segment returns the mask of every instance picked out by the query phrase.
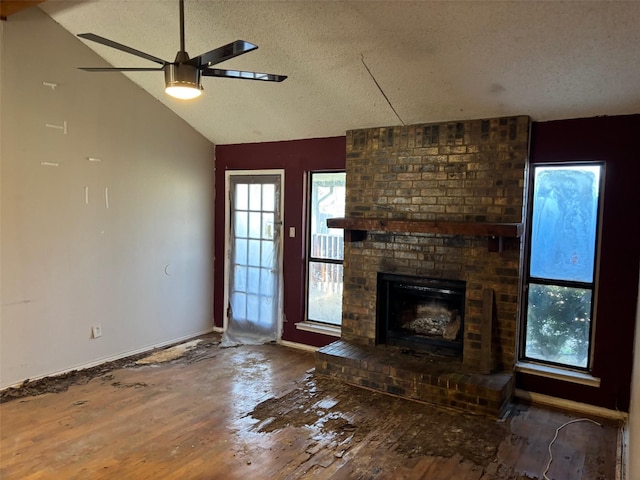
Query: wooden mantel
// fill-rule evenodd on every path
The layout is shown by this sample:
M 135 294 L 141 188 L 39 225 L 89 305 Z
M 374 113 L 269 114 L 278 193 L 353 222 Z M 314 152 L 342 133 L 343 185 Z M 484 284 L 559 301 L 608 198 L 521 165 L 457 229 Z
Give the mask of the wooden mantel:
M 327 219 L 327 227 L 345 229 L 345 241 L 350 242 L 365 240 L 368 231 L 396 232 L 407 233 L 431 233 L 449 235 L 485 236 L 489 238 L 489 251 L 502 251 L 502 238 L 520 238 L 523 233 L 523 223 L 456 222 L 446 221 L 405 220 L 348 217 L 346 218 L 335 218 Z

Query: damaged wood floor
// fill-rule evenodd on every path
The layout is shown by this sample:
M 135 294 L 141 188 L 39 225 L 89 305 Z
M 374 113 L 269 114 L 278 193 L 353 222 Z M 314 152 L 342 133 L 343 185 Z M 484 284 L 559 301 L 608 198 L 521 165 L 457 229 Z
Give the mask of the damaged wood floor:
M 381 479 L 478 480 L 541 479 L 548 460 L 547 447 L 559 425 L 578 418 L 565 413 L 516 404 L 503 422 L 467 415 L 364 390 L 313 375 L 314 354 L 274 345 L 219 348 L 216 336 L 210 335 L 176 355 L 157 356 L 145 361 L 124 363 L 111 372 L 104 369 L 63 391 L 51 387 L 48 394 L 13 399 L 0 405 L 0 479 L 29 479 Z M 562 428 L 552 449 L 554 456 L 547 478 L 557 480 L 614 480 L 616 466 L 617 424 L 599 420 L 603 427 L 583 420 Z

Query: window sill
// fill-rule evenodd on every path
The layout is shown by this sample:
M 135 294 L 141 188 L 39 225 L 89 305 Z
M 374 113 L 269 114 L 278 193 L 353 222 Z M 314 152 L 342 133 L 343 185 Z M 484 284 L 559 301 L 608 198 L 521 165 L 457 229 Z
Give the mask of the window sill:
M 339 338 L 341 335 L 341 327 L 336 325 L 331 325 L 308 321 L 304 321 L 295 324 L 297 329 L 305 331 L 327 335 L 337 337 Z
M 574 371 L 566 369 L 551 366 L 525 362 L 518 362 L 515 367 L 515 371 L 527 374 L 540 376 L 577 384 L 595 387 L 600 387 L 600 378 L 595 377 L 587 373 Z

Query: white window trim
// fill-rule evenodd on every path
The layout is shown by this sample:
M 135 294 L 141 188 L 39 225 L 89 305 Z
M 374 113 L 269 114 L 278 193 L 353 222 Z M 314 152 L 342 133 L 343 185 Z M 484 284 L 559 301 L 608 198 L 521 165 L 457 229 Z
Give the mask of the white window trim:
M 337 325 L 333 325 L 322 323 L 310 321 L 306 320 L 295 324 L 296 328 L 300 330 L 332 336 L 340 338 L 341 336 L 341 326 Z
M 598 388 L 600 384 L 601 379 L 593 376 L 588 373 L 576 371 L 558 367 L 523 361 L 516 362 L 515 371 L 517 372 L 539 376 L 563 381 Z

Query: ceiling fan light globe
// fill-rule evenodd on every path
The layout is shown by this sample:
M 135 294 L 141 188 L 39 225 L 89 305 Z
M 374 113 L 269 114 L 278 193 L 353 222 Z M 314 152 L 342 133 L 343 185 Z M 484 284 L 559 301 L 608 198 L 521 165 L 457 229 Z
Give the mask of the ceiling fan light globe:
M 183 100 L 187 100 L 195 98 L 201 95 L 202 91 L 201 89 L 193 85 L 183 84 L 174 84 L 166 86 L 165 91 L 167 94 L 175 98 Z

